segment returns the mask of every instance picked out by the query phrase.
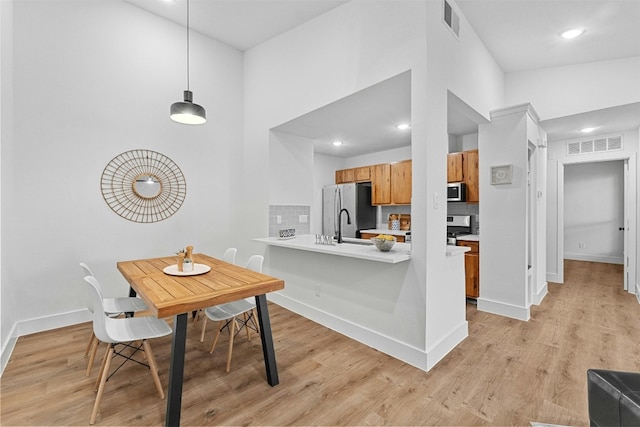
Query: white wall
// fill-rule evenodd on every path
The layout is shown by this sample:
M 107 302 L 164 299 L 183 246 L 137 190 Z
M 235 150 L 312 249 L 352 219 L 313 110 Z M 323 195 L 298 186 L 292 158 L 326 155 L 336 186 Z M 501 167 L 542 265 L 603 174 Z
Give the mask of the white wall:
M 505 93 L 507 106 L 530 102 L 534 105 L 542 120 L 570 115 L 638 102 L 640 98 L 640 85 L 637 80 L 640 73 L 640 56 L 623 59 L 510 73 L 505 75 Z
M 504 106 L 504 74 L 481 42 L 464 16 L 460 13 L 460 35 L 458 41 L 442 21 L 442 2 L 428 0 L 425 4 L 427 9 L 427 71 L 425 92 L 427 109 L 416 117 L 425 124 L 427 138 L 417 147 L 415 137 L 413 141 L 413 171 L 414 183 L 418 180 L 426 181 L 424 192 L 414 193 L 412 204 L 412 241 L 415 248 L 417 239 L 426 239 L 427 268 L 427 335 L 444 339 L 438 324 L 440 318 L 452 323 L 459 316 L 465 317 L 464 306 L 443 278 L 446 274 L 446 259 L 445 255 L 447 206 L 446 199 L 446 158 L 448 151 L 447 112 L 448 90 L 454 94 L 472 109 L 488 119 L 490 110 Z M 426 222 L 421 218 L 416 218 L 415 211 L 420 208 L 426 210 Z M 439 199 L 437 208 L 433 198 Z M 416 124 L 414 118 L 413 131 Z
M 12 198 L 13 186 L 9 185 L 13 163 L 11 145 L 6 142 L 13 140 L 13 8 L 13 2 L 1 1 L 0 6 L 0 137 L 0 171 L 1 175 L 0 200 L 0 232 L 2 236 L 0 248 L 0 260 L 5 249 L 4 228 L 4 219 L 12 205 L 3 202 Z M 5 277 L 6 271 L 0 262 L 0 349 L 1 353 L 0 372 L 4 369 L 16 340 L 13 333 L 15 322 L 16 310 L 14 292 L 14 288 L 8 285 L 8 281 Z
M 527 223 L 528 219 L 527 190 L 527 162 L 529 105 L 518 108 L 508 109 L 492 115 L 491 123 L 479 125 L 479 148 L 481 165 L 479 178 L 481 199 L 479 212 L 481 221 L 480 294 L 478 301 L 478 309 L 508 316 L 523 320 L 529 320 L 529 307 L 527 299 L 527 266 L 529 262 L 527 248 L 528 234 Z M 508 184 L 491 185 L 491 166 L 512 165 L 512 182 Z
M 254 165 L 258 174 L 270 167 L 262 161 L 269 129 L 407 70 L 412 70 L 412 90 L 424 86 L 424 9 L 419 2 L 403 1 L 399 2 L 374 1 L 370 2 L 350 2 L 246 52 L 246 153 L 252 155 L 244 163 Z M 339 323 L 338 331 L 344 332 L 355 320 L 359 334 L 367 330 L 379 337 L 384 336 L 395 342 L 399 351 L 413 352 L 417 349 L 425 350 L 425 248 L 414 247 L 417 261 L 390 269 L 396 277 L 391 289 L 383 283 L 389 274 L 372 275 L 367 291 L 368 297 L 344 287 L 343 277 L 352 277 L 350 270 L 359 263 L 337 257 L 314 257 L 313 265 L 320 263 L 321 268 L 311 267 L 305 255 L 289 251 L 284 255 L 277 249 L 266 250 L 265 270 L 285 278 L 285 290 L 278 302 L 293 308 L 305 310 L 309 317 L 325 312 Z M 269 202 L 269 195 L 257 185 L 254 195 L 242 202 L 253 205 L 253 209 L 243 209 L 251 218 L 244 221 L 255 225 L 244 230 L 247 238 L 266 235 L 265 229 L 260 225 L 263 207 Z M 424 97 L 413 95 L 412 110 L 420 123 L 424 107 Z M 423 123 L 413 126 L 413 139 L 425 141 Z M 370 298 L 393 309 L 380 312 L 365 304 Z M 315 297 L 310 280 L 323 288 L 322 297 Z M 449 333 L 458 326 L 442 322 L 442 329 Z M 378 271 L 380 266 L 374 263 L 365 263 L 371 272 Z M 425 358 L 416 364 L 427 366 Z M 424 187 L 424 180 L 416 188 Z M 315 159 L 320 165 L 322 157 Z M 333 171 L 329 177 L 333 183 Z M 400 272 L 399 267 L 409 271 Z
M 240 52 L 196 33 L 191 33 L 191 86 L 195 100 L 207 109 L 208 124 L 194 128 L 172 122 L 168 116 L 170 104 L 181 99 L 186 83 L 184 28 L 121 1 L 35 1 L 13 2 L 13 34 L 3 19 L 7 1 L 2 2 L 3 18 L 2 37 L 13 37 L 13 63 L 2 61 L 3 123 L 8 118 L 4 94 L 14 90 L 12 134 L 2 134 L 2 344 L 10 339 L 8 332 L 16 324 L 15 333 L 22 334 L 86 320 L 85 301 L 79 261 L 87 262 L 111 293 L 127 292 L 128 286 L 116 269 L 116 261 L 173 254 L 179 248 L 192 243 L 198 252 L 220 253 L 235 241 L 229 231 L 233 192 L 232 179 L 241 152 L 243 132 L 243 58 Z M 104 166 L 116 155 L 135 148 L 151 149 L 169 156 L 181 169 L 187 181 L 187 198 L 179 211 L 167 220 L 151 224 L 132 223 L 116 215 L 103 201 L 99 183 Z M 19 309 L 4 311 L 8 302 Z M 4 77 L 13 73 L 13 86 Z
M 269 180 L 269 200 L 271 205 L 312 205 L 313 201 L 314 184 L 312 171 L 314 166 L 313 140 L 311 139 L 276 131 L 271 131 L 270 138 L 268 163 L 270 167 Z
M 503 104 L 503 74 L 463 17 L 460 41 L 453 38 L 441 20 L 441 2 L 387 1 L 349 2 L 246 53 L 246 135 L 243 166 L 259 177 L 267 170 L 268 129 L 342 98 L 378 82 L 408 70 L 412 70 L 412 139 L 411 156 L 413 162 L 412 232 L 413 236 L 412 260 L 407 270 L 394 285 L 396 294 L 391 311 L 374 313 L 361 305 L 362 295 L 345 291 L 339 304 L 327 304 L 315 297 L 309 277 L 297 273 L 305 264 L 303 255 L 294 254 L 296 261 L 282 265 L 288 258 L 278 249 L 266 250 L 268 259 L 266 268 L 284 277 L 287 284 L 281 295 L 289 298 L 288 304 L 330 322 L 325 315 L 337 323 L 330 326 L 347 333 L 353 333 L 378 348 L 389 350 L 385 345 L 392 341 L 396 356 L 407 360 L 420 353 L 428 360 L 410 361 L 424 368 L 432 366 L 466 335 L 464 284 L 452 263 L 462 267 L 462 259 L 452 260 L 446 257 L 446 219 L 447 90 L 451 90 L 476 110 L 485 113 Z M 257 183 L 243 193 L 237 204 L 244 226 L 239 233 L 248 238 L 266 235 L 266 207 L 269 202 L 268 187 Z M 385 301 L 389 288 L 377 285 L 382 278 L 373 275 L 368 298 L 375 297 Z M 319 274 L 316 278 L 323 288 L 332 289 L 340 284 Z M 342 270 L 343 262 L 333 259 L 332 269 L 337 277 L 350 272 Z M 432 203 L 434 192 L 441 198 L 437 208 Z M 351 318 L 357 319 L 356 332 Z
M 573 164 L 564 167 L 564 258 L 569 259 L 623 264 L 624 234 L 618 229 L 624 225 L 624 160 L 604 162 Z
M 382 163 L 395 162 L 411 159 L 412 154 L 411 151 L 413 149 L 410 146 L 387 150 L 374 153 L 351 157 L 345 159 L 345 168 L 351 168 L 378 164 Z

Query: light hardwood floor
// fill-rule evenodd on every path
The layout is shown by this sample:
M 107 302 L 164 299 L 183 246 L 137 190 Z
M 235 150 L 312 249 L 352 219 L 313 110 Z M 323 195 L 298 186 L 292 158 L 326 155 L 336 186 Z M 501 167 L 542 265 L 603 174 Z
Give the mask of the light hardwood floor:
M 256 336 L 250 343 L 243 334 L 236 339 L 231 373 L 225 373 L 225 338 L 212 357 L 208 351 L 215 328 L 210 323 L 204 343 L 199 342 L 199 326 L 189 325 L 182 413 L 182 425 L 528 425 L 532 421 L 575 426 L 588 425 L 586 373 L 588 368 L 640 371 L 640 306 L 634 296 L 622 291 L 622 266 L 584 262 L 566 261 L 566 284 L 549 284 L 549 293 L 540 306 L 533 306 L 529 323 L 476 311 L 475 305 L 467 305 L 470 335 L 427 374 L 270 303 L 270 310 L 281 384 L 271 389 L 266 382 L 260 342 Z M 86 358 L 82 358 L 91 327 L 89 323 L 21 337 L 1 380 L 0 425 L 87 425 L 95 396 L 93 385 L 99 362 L 88 379 L 85 375 Z M 142 366 L 129 363 L 109 380 L 96 425 L 163 425 L 166 400 L 159 400 L 150 376 Z M 152 341 L 163 384 L 167 388 L 170 336 Z

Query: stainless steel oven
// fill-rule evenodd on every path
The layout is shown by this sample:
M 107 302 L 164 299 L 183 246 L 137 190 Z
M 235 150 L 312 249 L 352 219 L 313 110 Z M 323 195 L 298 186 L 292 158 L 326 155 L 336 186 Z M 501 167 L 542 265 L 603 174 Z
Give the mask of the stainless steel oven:
M 461 182 L 457 182 L 455 183 L 448 183 L 447 188 L 447 202 L 462 202 L 466 201 L 466 184 Z
M 456 245 L 458 236 L 471 234 L 471 215 L 447 215 L 447 245 Z

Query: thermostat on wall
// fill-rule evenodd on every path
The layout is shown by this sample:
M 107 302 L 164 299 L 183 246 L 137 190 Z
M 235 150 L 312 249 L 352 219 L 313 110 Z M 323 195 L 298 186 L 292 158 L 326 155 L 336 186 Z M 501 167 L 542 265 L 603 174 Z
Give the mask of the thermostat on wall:
M 512 184 L 512 165 L 502 165 L 500 166 L 491 166 L 491 185 L 508 184 Z

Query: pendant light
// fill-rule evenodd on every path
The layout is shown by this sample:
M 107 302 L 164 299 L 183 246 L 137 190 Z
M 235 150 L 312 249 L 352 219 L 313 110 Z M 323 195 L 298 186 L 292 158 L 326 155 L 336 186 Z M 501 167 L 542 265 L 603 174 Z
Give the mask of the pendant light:
M 170 118 L 178 123 L 189 124 L 202 124 L 206 123 L 206 115 L 205 110 L 202 106 L 193 103 L 193 94 L 189 89 L 189 0 L 186 0 L 187 4 L 187 19 L 186 23 L 187 35 L 187 90 L 184 91 L 184 101 L 173 103 L 170 108 Z

